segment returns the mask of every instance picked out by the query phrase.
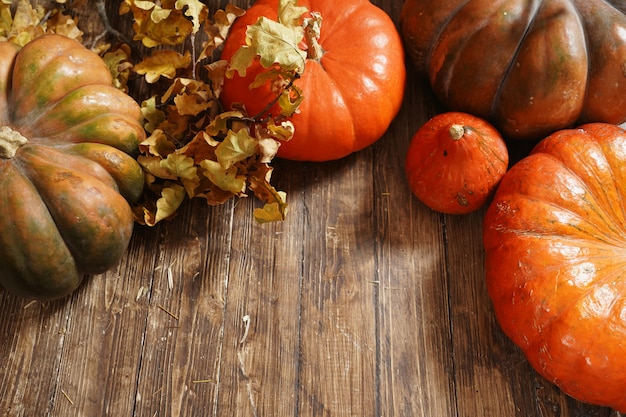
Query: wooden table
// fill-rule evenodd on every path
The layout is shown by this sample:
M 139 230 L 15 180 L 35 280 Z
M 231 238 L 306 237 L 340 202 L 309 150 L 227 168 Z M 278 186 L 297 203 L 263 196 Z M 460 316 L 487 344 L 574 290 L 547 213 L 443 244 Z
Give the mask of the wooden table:
M 466 216 L 447 216 L 432 212 L 411 195 L 403 174 L 404 157 L 413 132 L 438 110 L 427 84 L 410 72 L 404 106 L 386 135 L 376 144 L 343 160 L 318 164 L 275 160 L 274 186 L 288 193 L 289 215 L 284 223 L 261 225 L 253 222 L 252 210 L 261 204 L 254 198 L 235 200 L 213 209 L 200 200 L 186 204 L 178 218 L 151 228 L 138 226 L 124 260 L 112 271 L 91 278 L 69 299 L 46 303 L 18 299 L 0 290 L 0 415 L 39 417 L 221 416 L 268 417 L 307 416 L 453 417 L 618 416 L 617 412 L 576 402 L 537 375 L 498 327 L 485 289 L 481 232 L 482 211 Z M 397 22 L 402 4 L 400 0 L 375 0 Z M 108 2 L 110 18 L 115 19 L 118 1 Z M 246 7 L 251 1 L 236 1 Z

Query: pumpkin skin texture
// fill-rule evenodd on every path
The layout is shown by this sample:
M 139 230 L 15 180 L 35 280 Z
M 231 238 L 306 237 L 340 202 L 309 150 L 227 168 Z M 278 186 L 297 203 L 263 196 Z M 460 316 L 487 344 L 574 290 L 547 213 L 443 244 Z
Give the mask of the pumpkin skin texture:
M 529 155 L 513 166 L 504 177 L 484 217 L 483 236 L 486 259 L 486 281 L 497 319 L 503 330 L 521 349 L 537 372 L 560 387 L 564 392 L 581 401 L 613 408 L 621 412 L 626 412 L 626 284 L 624 280 L 626 235 L 626 131 L 614 125 L 596 123 L 557 132 L 540 142 Z
M 366 0 L 346 0 L 339 2 L 328 0 L 303 0 L 298 3 L 309 10 L 321 13 L 323 20 L 319 42 L 324 52 L 320 59 L 307 59 L 303 76 L 294 83 L 303 91 L 305 97 L 300 106 L 300 111 L 291 117 L 295 130 L 294 138 L 281 144 L 277 156 L 285 159 L 309 161 L 325 161 L 339 159 L 370 145 L 382 137 L 399 110 L 403 99 L 406 75 L 403 45 L 399 34 L 393 22 L 387 14 Z M 267 84 L 251 90 L 249 86 L 258 74 L 264 70 L 258 62 L 247 70 L 245 77 L 234 76 L 225 80 L 221 97 L 224 107 L 230 109 L 234 103 L 243 103 L 250 115 L 257 115 L 277 96 Z M 278 0 L 258 0 L 247 12 L 234 23 L 224 45 L 222 59 L 229 60 L 240 47 L 245 44 L 246 28 L 262 16 L 277 20 Z M 278 116 L 279 111 L 276 105 L 271 112 Z
M 486 119 L 493 123 L 505 138 L 537 141 L 558 130 L 592 122 L 621 123 L 626 121 L 626 76 L 623 65 L 626 60 L 626 28 L 625 3 L 620 0 L 549 0 L 532 2 L 515 0 L 406 0 L 401 13 L 401 31 L 408 55 L 419 71 L 427 76 L 436 95 L 449 110 L 464 111 Z
M 101 59 L 78 42 L 59 35 L 46 35 L 30 42 L 21 49 L 8 42 L 0 42 L 0 208 L 3 214 L 0 219 L 0 285 L 19 296 L 38 299 L 57 299 L 68 295 L 80 285 L 85 275 L 105 272 L 119 262 L 128 245 L 134 225 L 130 204 L 140 198 L 144 185 L 144 173 L 134 157 L 138 152 L 138 145 L 145 137 L 138 103 L 113 86 L 111 73 Z
M 465 113 L 456 112 L 440 113 L 428 121 L 419 129 L 412 139 L 407 154 L 405 165 L 405 173 L 413 194 L 433 210 L 448 214 L 466 214 L 479 209 L 485 205 L 508 168 L 509 158 L 506 144 L 496 129 L 484 120 Z

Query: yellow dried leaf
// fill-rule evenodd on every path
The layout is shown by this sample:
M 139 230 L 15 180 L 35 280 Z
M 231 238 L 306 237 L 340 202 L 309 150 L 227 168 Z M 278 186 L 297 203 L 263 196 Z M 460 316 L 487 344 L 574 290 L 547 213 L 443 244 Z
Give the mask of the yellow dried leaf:
M 138 8 L 144 10 L 151 10 L 156 6 L 155 2 L 147 0 L 134 0 L 133 4 Z
M 207 73 L 208 79 L 213 89 L 214 97 L 220 97 L 228 64 L 227 60 L 219 60 L 205 66 Z
M 233 166 L 227 169 L 224 168 L 219 162 L 211 160 L 205 160 L 200 163 L 201 167 L 205 169 L 204 173 L 211 181 L 214 184 L 224 191 L 227 191 L 237 195 L 244 193 L 246 186 L 246 182 L 245 177 L 238 175 L 237 168 Z
M 22 46 L 34 39 L 41 36 L 45 33 L 44 27 L 40 25 L 42 19 L 45 14 L 45 10 L 40 6 L 33 7 L 28 0 L 18 0 L 11 24 L 6 36 L 9 41 Z
M 215 151 L 219 163 L 225 168 L 229 168 L 237 162 L 241 161 L 255 154 L 257 146 L 257 140 L 251 137 L 248 131 L 243 129 L 237 132 L 230 130 L 222 142 L 218 146 Z
M 156 213 L 154 221 L 156 223 L 173 215 L 183 202 L 186 194 L 184 189 L 181 185 L 173 184 L 172 185 L 162 190 L 161 196 L 156 203 Z
M 226 38 L 232 25 L 237 18 L 245 14 L 245 10 L 231 4 L 228 4 L 225 9 L 217 10 L 213 16 L 213 19 L 207 19 L 204 26 L 204 30 L 208 36 L 208 40 L 203 45 L 203 49 L 199 57 L 198 61 L 211 57 L 216 49 L 217 49 L 222 45 Z
M 278 7 L 278 18 L 280 23 L 288 27 L 294 28 L 295 30 L 302 29 L 302 16 L 308 12 L 308 10 L 306 7 L 297 5 L 297 1 L 289 0 L 280 0 Z
M 198 77 L 196 63 L 210 56 L 224 41 L 232 24 L 245 11 L 231 5 L 215 13 L 212 20 L 208 18 L 208 8 L 202 0 L 124 0 L 119 9 L 120 13 L 133 13 L 135 40 L 140 40 L 144 46 L 174 45 L 187 40 L 193 42 L 193 35 L 203 26 L 209 38 L 195 63 L 186 48 L 183 54 L 161 47 L 132 68 L 150 84 L 160 79 L 165 91 L 143 102 L 141 107 L 146 131 L 151 134 L 140 145 L 141 155 L 137 158 L 146 173 L 146 192 L 143 200 L 132 210 L 137 221 L 152 225 L 172 216 L 185 198 L 205 198 L 209 205 L 221 204 L 235 196 L 244 197 L 249 188 L 266 204 L 255 212 L 255 218 L 260 222 L 283 220 L 287 210 L 284 193 L 275 190 L 270 183 L 272 168 L 268 165 L 274 157 L 281 141 L 290 139 L 293 134 L 293 124 L 281 117 L 280 122 L 268 117 L 261 121 L 247 115 L 245 109 L 241 108 L 226 112 L 221 111 L 218 100 L 229 63 L 218 60 L 204 64 L 207 76 Z M 257 59 L 257 55 L 269 62 L 273 57 L 285 62 L 302 59 L 301 51 L 291 45 L 303 36 L 301 25 L 303 8 L 298 8 L 295 0 L 280 0 L 280 22 L 266 22 L 251 31 L 249 61 Z M 272 64 L 272 76 L 260 81 L 270 82 L 277 92 L 277 101 L 296 109 L 301 92 L 297 90 L 279 98 L 282 91 L 291 88 L 292 80 L 296 78 L 294 70 L 282 70 L 283 62 L 277 62 L 275 72 Z M 235 72 L 236 65 L 229 69 Z
M 156 6 L 155 6 L 150 15 L 151 20 L 156 24 L 160 23 L 161 21 L 165 20 L 170 17 L 171 11 L 171 10 L 160 8 L 162 7 Z
M 57 11 L 51 14 L 46 23 L 47 31 L 62 35 L 76 40 L 82 43 L 83 32 L 78 28 L 77 21 L 69 15 L 64 15 L 61 11 Z
M 170 173 L 170 171 L 162 166 L 161 163 L 163 160 L 160 156 L 146 155 L 139 155 L 137 158 L 138 163 L 141 165 L 146 173 L 156 178 L 154 180 L 155 182 L 158 177 L 158 179 L 175 181 L 179 178 L 177 176 Z
M 253 214 L 256 221 L 260 223 L 265 223 L 281 221 L 285 220 L 287 213 L 287 204 L 283 203 L 275 202 L 264 204 L 263 209 L 257 208 L 255 209 Z
M 186 140 L 191 121 L 190 116 L 182 115 L 179 113 L 175 105 L 166 106 L 166 113 L 167 119 L 160 124 L 160 128 L 172 139 L 180 143 Z
M 155 129 L 153 133 L 144 140 L 140 145 L 140 151 L 146 154 L 161 157 L 165 157 L 176 150 L 175 144 L 171 142 L 165 134 L 163 130 L 159 129 Z
M 206 96 L 203 96 L 199 94 L 180 94 L 173 99 L 179 114 L 184 115 L 195 116 L 208 109 L 212 106 L 212 102 L 207 100 Z
M 193 24 L 186 18 L 180 10 L 176 10 L 172 1 L 162 1 L 157 4 L 151 1 L 133 0 L 127 0 L 120 6 L 119 13 L 124 14 L 132 11 L 133 17 L 134 40 L 140 40 L 144 46 L 150 48 L 162 45 L 177 45 L 183 43 L 192 32 L 193 28 Z
M 2 40 L 6 40 L 11 29 L 12 24 L 13 20 L 10 8 L 10 2 L 7 4 L 0 4 L 0 37 L 2 37 Z
M 128 92 L 128 81 L 132 65 L 130 62 L 130 46 L 124 44 L 112 51 L 107 52 L 102 55 L 103 60 L 109 69 L 113 77 L 114 86 L 119 89 L 125 92 Z
M 165 113 L 157 108 L 156 100 L 156 96 L 152 96 L 150 99 L 144 100 L 141 104 L 141 110 L 142 116 L 146 122 L 144 125 L 144 129 L 149 133 L 153 133 L 166 119 Z
M 176 76 L 177 70 L 187 68 L 191 63 L 191 57 L 189 51 L 186 51 L 184 55 L 172 50 L 157 50 L 152 55 L 147 57 L 139 63 L 135 65 L 134 70 L 137 73 L 141 75 L 145 75 L 146 82 L 151 83 L 158 81 L 161 76 L 172 79 Z
M 176 9 L 181 10 L 185 10 L 184 14 L 191 19 L 193 26 L 193 32 L 194 34 L 198 32 L 200 28 L 201 23 L 205 21 L 208 15 L 208 9 L 203 3 L 198 0 L 177 0 L 175 4 Z
M 184 155 L 177 153 L 172 153 L 167 156 L 167 158 L 161 161 L 160 166 L 165 169 L 174 176 L 183 179 L 191 179 L 195 177 L 197 173 L 197 168 L 193 159 Z

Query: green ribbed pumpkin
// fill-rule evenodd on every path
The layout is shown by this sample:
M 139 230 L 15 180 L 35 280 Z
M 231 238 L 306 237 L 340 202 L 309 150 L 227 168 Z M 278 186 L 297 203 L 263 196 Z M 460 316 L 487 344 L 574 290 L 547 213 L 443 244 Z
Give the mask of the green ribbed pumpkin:
M 140 121 L 140 108 L 134 100 L 113 86 L 111 73 L 99 56 L 76 41 L 59 35 L 45 35 L 20 48 L 8 42 L 0 43 L 0 212 L 0 285 L 19 296 L 41 299 L 54 299 L 68 295 L 80 285 L 85 275 L 101 273 L 116 265 L 126 250 L 133 230 L 133 217 L 129 202 L 137 200 L 142 193 L 144 182 L 143 171 L 135 159 L 139 143 L 146 136 Z

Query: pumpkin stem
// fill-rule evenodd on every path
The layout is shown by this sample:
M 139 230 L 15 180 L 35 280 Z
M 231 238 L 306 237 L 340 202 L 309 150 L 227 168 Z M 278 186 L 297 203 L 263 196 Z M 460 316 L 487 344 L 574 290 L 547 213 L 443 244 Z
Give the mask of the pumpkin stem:
M 453 141 L 457 141 L 461 139 L 465 133 L 465 128 L 461 125 L 455 124 L 450 127 L 449 131 L 451 138 Z
M 0 126 L 0 158 L 9 159 L 14 157 L 17 151 L 17 149 L 28 142 L 26 138 L 18 132 L 7 126 Z
M 322 15 L 318 12 L 311 12 L 311 17 L 304 19 L 303 25 L 304 29 L 305 40 L 308 47 L 307 52 L 307 58 L 313 60 L 319 61 L 324 53 L 323 49 L 319 43 L 320 31 L 321 33 Z

